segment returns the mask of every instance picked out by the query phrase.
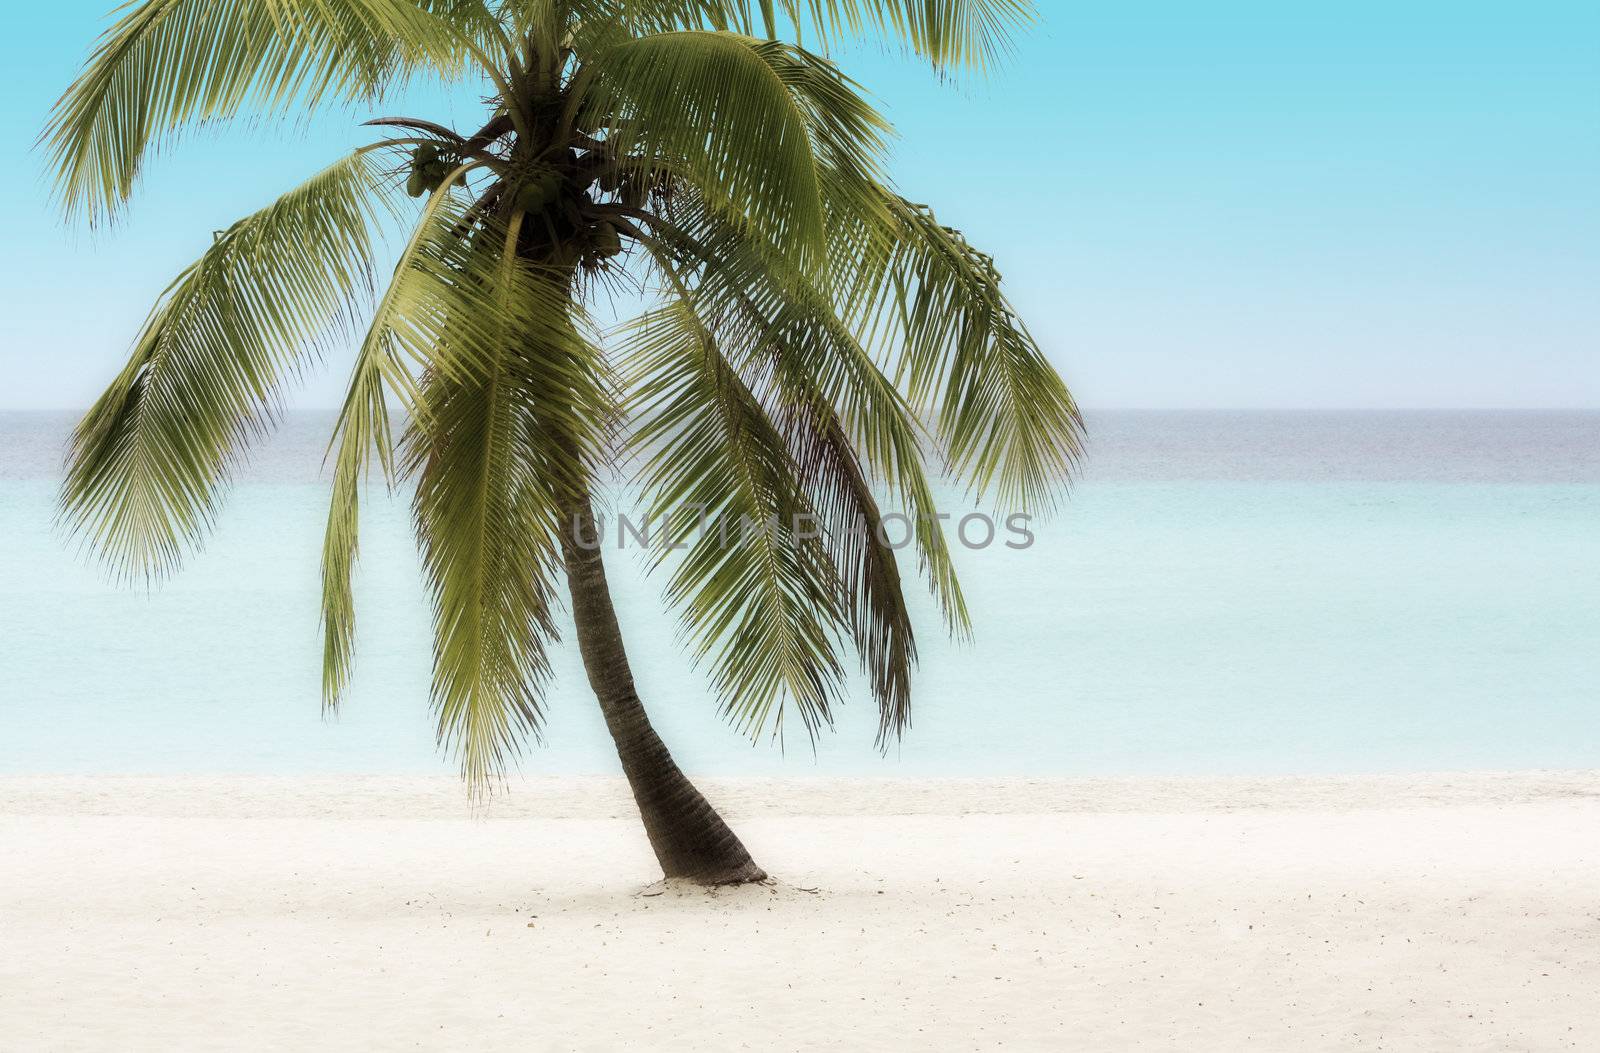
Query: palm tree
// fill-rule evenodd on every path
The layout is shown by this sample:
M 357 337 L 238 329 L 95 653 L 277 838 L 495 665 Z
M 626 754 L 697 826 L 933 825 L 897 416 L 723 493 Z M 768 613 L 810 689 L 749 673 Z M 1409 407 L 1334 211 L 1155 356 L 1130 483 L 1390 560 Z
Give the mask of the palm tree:
M 57 105 L 44 135 L 65 216 L 102 226 L 131 196 L 147 153 L 200 122 L 376 103 L 424 77 L 488 90 L 484 124 L 466 134 L 410 116 L 372 119 L 374 139 L 227 230 L 159 297 L 123 369 L 74 430 L 61 501 L 64 520 L 118 575 L 148 581 L 169 573 L 211 525 L 240 453 L 275 422 L 285 386 L 324 351 L 359 348 L 329 451 L 334 479 L 323 554 L 324 705 L 336 709 L 353 667 L 352 577 L 364 478 L 409 483 L 434 619 L 433 699 L 440 738 L 475 789 L 490 784 L 539 730 L 563 575 L 582 657 L 663 873 L 711 884 L 760 880 L 764 874 L 654 732 L 634 687 L 597 540 L 596 490 L 624 477 L 680 547 L 656 550 L 665 590 L 729 720 L 752 737 L 774 734 L 796 716 L 810 735 L 831 724 L 855 650 L 880 714 L 880 745 L 907 727 L 915 643 L 882 501 L 915 524 L 915 560 L 955 635 L 969 622 L 925 469 L 925 460 L 1010 510 L 1047 510 L 1076 460 L 1081 424 L 1070 394 L 1004 298 L 992 260 L 888 186 L 883 167 L 890 127 L 824 53 L 833 42 L 878 34 L 946 73 L 987 69 L 1033 15 L 1022 0 L 191 0 L 143 0 L 124 10 Z M 602 332 L 586 307 L 617 288 L 646 295 L 639 317 Z M 410 231 L 387 286 L 376 281 L 385 233 L 402 219 Z

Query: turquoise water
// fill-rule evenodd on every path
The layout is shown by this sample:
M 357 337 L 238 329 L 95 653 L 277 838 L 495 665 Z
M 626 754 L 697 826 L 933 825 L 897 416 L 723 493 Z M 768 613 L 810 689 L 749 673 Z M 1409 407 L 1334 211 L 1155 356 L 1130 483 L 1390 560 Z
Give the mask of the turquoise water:
M 1094 441 L 1085 477 L 1063 515 L 1038 529 L 1034 548 L 959 553 L 979 637 L 971 648 L 946 645 L 924 603 L 914 729 L 887 758 L 872 751 L 873 713 L 860 692 L 814 753 L 797 728 L 786 749 L 751 745 L 718 721 L 701 677 L 689 668 L 636 553 L 607 553 L 646 705 L 687 768 L 724 773 L 991 774 L 1306 772 L 1600 766 L 1600 414 L 1114 414 L 1091 417 Z M 343 717 L 330 723 L 319 716 L 318 554 L 327 493 L 316 475 L 327 419 L 297 416 L 234 488 L 214 539 L 181 575 L 152 595 L 114 589 L 52 534 L 51 511 L 64 416 L 0 415 L 0 772 L 447 772 L 434 748 L 426 697 L 429 645 L 426 606 L 401 500 L 373 502 L 358 583 L 360 650 L 357 677 Z M 604 732 L 571 647 L 560 652 L 545 745 L 530 748 L 521 765 L 528 773 L 612 771 Z

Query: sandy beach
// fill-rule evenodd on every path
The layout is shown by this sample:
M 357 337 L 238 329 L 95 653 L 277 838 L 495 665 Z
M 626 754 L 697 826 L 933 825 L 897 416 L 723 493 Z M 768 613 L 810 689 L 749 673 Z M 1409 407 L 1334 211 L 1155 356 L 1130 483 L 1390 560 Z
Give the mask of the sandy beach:
M 454 781 L 412 778 L 18 777 L 0 778 L 0 1044 L 15 1049 L 349 1048 L 354 1049 L 727 1050 L 1234 1049 L 1537 1050 L 1600 1049 L 1600 773 L 1267 779 L 1263 780 L 706 780 L 776 883 L 714 893 L 649 885 L 656 872 L 620 784 L 602 779 L 526 780 L 474 816 Z

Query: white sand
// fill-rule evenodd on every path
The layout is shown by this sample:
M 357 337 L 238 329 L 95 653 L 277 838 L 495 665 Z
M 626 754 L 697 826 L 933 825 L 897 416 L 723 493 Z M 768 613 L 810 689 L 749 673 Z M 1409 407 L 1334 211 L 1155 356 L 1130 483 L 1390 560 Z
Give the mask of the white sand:
M 470 818 L 454 783 L 414 779 L 0 778 L 0 1048 L 23 1050 L 243 1049 L 856 1050 L 1515 1050 L 1600 1049 L 1600 773 L 1291 780 L 709 781 L 708 788 L 781 884 L 719 893 L 648 889 L 653 864 L 619 787 L 603 780 L 529 781 L 481 818 Z

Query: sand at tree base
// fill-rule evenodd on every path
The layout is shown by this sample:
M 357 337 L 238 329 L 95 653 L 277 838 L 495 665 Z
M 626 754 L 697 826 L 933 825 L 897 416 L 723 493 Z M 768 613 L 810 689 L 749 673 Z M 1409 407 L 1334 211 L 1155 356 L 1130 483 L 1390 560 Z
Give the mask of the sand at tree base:
M 472 819 L 450 779 L 9 777 L 0 782 L 0 1045 L 10 1049 L 140 1049 L 959 1050 L 1285 1049 L 1600 1050 L 1600 774 L 1532 774 L 1263 780 L 707 781 L 778 885 L 712 893 L 653 887 L 651 859 L 618 785 L 607 780 L 532 780 Z

